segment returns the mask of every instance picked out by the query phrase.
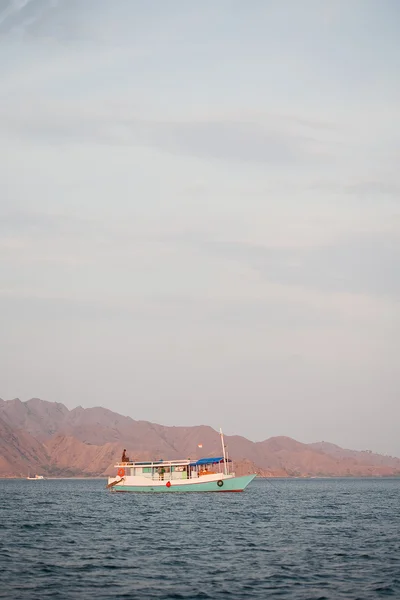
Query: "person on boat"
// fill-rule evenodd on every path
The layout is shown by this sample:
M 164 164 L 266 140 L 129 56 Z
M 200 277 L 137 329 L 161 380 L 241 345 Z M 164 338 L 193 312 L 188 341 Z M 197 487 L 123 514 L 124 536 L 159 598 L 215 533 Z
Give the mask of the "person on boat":
M 158 468 L 158 471 L 160 480 L 164 480 L 164 478 L 165 468 L 162 466 Z
M 126 449 L 124 449 L 123 452 L 121 460 L 122 463 L 126 463 L 129 462 L 129 458 L 126 454 Z

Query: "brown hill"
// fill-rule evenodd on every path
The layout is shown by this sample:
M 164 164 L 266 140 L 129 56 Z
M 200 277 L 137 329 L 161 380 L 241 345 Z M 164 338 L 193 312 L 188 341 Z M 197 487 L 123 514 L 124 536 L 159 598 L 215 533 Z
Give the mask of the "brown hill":
M 43 445 L 26 431 L 11 428 L 4 420 L 0 418 L 0 476 L 12 477 L 13 476 L 22 477 L 41 472 L 46 469 L 49 459 L 46 449 Z
M 100 476 L 106 473 L 113 473 L 112 468 L 115 462 L 115 458 L 120 452 L 119 444 L 108 443 L 100 446 L 90 444 L 86 444 L 69 436 L 57 435 L 43 443 L 49 457 L 46 473 L 55 475 L 72 476 L 88 475 L 93 476 Z
M 389 466 L 397 468 L 399 459 L 395 457 L 373 453 L 369 450 L 359 451 L 344 449 L 334 444 L 326 442 L 316 442 L 308 445 L 318 451 L 329 455 L 337 459 L 354 459 L 360 464 L 378 467 L 384 467 Z
M 122 448 L 126 447 L 130 456 L 139 459 L 196 458 L 221 454 L 220 435 L 209 426 L 183 427 L 166 427 L 144 421 L 137 421 L 100 407 L 84 409 L 80 406 L 70 411 L 62 404 L 33 399 L 26 402 L 15 399 L 8 401 L 0 400 L 0 476 L 40 469 L 44 474 L 63 475 L 99 475 L 113 472 L 113 464 L 119 457 Z M 261 475 L 282 476 L 296 476 L 389 475 L 400 474 L 400 459 L 363 452 L 348 450 L 323 442 L 312 444 L 304 444 L 287 437 L 275 437 L 256 443 L 240 436 L 225 436 L 229 454 L 237 463 L 237 472 L 256 472 Z M 201 452 L 198 447 L 200 442 L 202 446 Z
M 54 435 L 70 412 L 63 404 L 59 403 L 48 402 L 35 398 L 23 403 L 17 398 L 12 400 L 6 401 L 0 399 L 0 417 L 10 426 L 17 429 L 23 429 L 38 439 L 45 439 Z

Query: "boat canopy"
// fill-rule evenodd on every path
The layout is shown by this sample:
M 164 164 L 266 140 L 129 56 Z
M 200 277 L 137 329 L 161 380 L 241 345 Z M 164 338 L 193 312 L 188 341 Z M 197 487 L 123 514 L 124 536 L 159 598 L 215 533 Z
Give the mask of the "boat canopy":
M 211 457 L 209 458 L 203 458 L 196 461 L 190 463 L 190 466 L 195 466 L 218 464 L 224 461 L 224 457 Z M 227 458 L 227 462 L 231 462 L 231 460 Z

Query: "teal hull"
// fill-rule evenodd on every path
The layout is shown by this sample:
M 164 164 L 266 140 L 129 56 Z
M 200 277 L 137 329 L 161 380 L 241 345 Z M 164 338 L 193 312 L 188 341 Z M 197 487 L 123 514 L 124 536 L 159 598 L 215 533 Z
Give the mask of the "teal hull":
M 246 475 L 248 476 L 237 477 L 223 480 L 223 484 L 220 488 L 216 481 L 200 483 L 186 484 L 172 483 L 169 488 L 165 485 L 151 486 L 143 486 L 115 485 L 111 490 L 118 492 L 132 492 L 155 493 L 164 493 L 179 492 L 183 493 L 190 492 L 239 492 L 244 490 L 250 482 L 254 479 L 255 475 Z

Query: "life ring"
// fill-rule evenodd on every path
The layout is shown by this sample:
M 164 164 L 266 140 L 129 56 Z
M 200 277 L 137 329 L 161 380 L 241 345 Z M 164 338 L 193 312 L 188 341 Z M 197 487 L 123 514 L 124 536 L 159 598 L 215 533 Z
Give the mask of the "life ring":
M 221 480 L 218 480 L 217 483 L 218 487 L 222 487 L 224 484 L 225 483 Z
M 125 469 L 121 467 L 122 468 L 119 468 L 117 473 L 120 478 L 121 476 L 121 478 L 125 476 Z
M 167 481 L 166 486 L 168 489 L 171 485 L 170 481 Z

